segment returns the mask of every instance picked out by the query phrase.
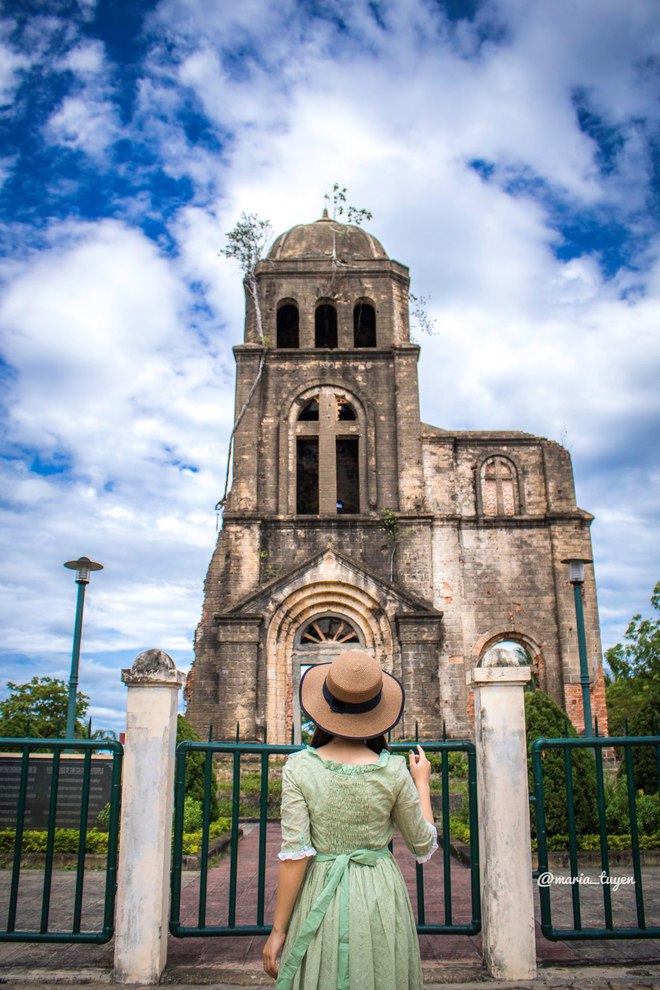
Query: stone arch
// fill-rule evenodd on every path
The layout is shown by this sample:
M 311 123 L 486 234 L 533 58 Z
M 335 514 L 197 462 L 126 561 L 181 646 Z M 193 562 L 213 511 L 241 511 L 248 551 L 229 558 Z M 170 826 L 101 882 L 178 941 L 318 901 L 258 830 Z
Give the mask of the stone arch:
M 484 655 L 493 647 L 500 643 L 510 641 L 518 643 L 526 649 L 531 658 L 531 666 L 533 681 L 541 690 L 546 690 L 545 662 L 541 641 L 537 635 L 526 630 L 516 629 L 506 625 L 491 628 L 475 639 L 467 661 L 470 669 L 479 666 Z M 467 710 L 470 721 L 474 724 L 474 695 L 473 688 L 469 686 L 467 696 Z
M 525 630 L 516 629 L 502 626 L 492 628 L 477 639 L 473 646 L 471 657 L 471 666 L 478 666 L 487 652 L 493 647 L 501 643 L 510 641 L 518 644 L 526 650 L 531 659 L 532 674 L 538 686 L 543 688 L 545 683 L 545 666 L 542 645 L 537 636 Z
M 509 452 L 491 451 L 479 458 L 475 466 L 475 484 L 477 515 L 481 517 L 500 518 L 504 516 L 519 515 L 525 512 L 524 486 L 521 468 L 516 459 Z M 506 511 L 505 507 L 501 505 L 502 487 L 497 479 L 495 483 L 497 504 L 495 511 L 489 512 L 485 492 L 486 482 L 485 475 L 489 461 L 500 461 L 500 467 L 506 466 L 510 471 L 510 479 L 504 479 L 510 481 L 513 497 L 513 511 Z
M 389 619 L 372 593 L 338 580 L 320 580 L 295 589 L 279 603 L 266 630 L 266 719 L 270 741 L 286 744 L 290 739 L 293 713 L 293 655 L 299 630 L 316 615 L 331 613 L 344 618 L 358 630 L 363 644 L 361 648 L 373 655 L 389 673 L 398 665 L 399 649 Z

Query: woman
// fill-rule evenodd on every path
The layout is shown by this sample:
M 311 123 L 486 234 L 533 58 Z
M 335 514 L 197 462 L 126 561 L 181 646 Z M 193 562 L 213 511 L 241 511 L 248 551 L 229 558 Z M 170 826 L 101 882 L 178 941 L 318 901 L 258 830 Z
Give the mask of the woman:
M 311 666 L 302 677 L 300 692 L 301 707 L 316 724 L 312 746 L 291 756 L 284 767 L 282 798 L 282 849 L 273 927 L 263 952 L 265 972 L 276 979 L 280 990 L 421 990 L 422 980 L 418 940 L 408 894 L 400 871 L 388 847 L 395 825 L 420 863 L 428 860 L 438 845 L 430 801 L 430 765 L 420 746 L 410 757 L 410 774 L 403 757 L 390 755 L 384 735 L 398 723 L 403 711 L 404 694 L 400 683 L 367 654 L 355 651 L 342 654 L 333 663 Z

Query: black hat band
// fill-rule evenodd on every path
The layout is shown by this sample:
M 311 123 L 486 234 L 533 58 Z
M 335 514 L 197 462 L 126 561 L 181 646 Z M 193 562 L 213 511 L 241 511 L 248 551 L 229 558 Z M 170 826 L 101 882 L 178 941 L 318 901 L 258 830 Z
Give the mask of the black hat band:
M 332 712 L 339 714 L 360 714 L 368 712 L 377 707 L 381 700 L 382 696 L 382 688 L 373 698 L 361 703 L 352 703 L 342 701 L 334 696 L 329 689 L 325 680 L 322 688 L 324 697 Z

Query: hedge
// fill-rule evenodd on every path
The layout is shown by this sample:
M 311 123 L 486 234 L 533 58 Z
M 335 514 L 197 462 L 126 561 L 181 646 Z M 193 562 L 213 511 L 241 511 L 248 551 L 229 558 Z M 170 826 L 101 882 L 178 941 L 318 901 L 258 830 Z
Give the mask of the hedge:
M 78 854 L 79 831 L 75 829 L 61 829 L 55 829 L 54 838 L 54 853 Z M 44 830 L 25 830 L 23 833 L 22 854 L 35 853 L 46 853 L 48 832 Z M 85 853 L 90 854 L 106 854 L 108 847 L 108 833 L 95 829 L 90 829 L 87 833 L 86 838 Z M 4 853 L 13 852 L 15 843 L 16 829 L 1 829 L 0 834 L 0 852 Z
M 54 852 L 58 854 L 78 854 L 79 833 L 78 829 L 55 829 L 54 838 Z M 47 830 L 24 830 L 21 851 L 23 855 L 35 853 L 45 854 L 47 845 Z M 108 847 L 108 833 L 95 829 L 91 829 L 87 832 L 85 854 L 106 854 Z M 202 840 L 202 830 L 183 834 L 183 854 L 194 854 L 198 851 Z M 0 834 L 0 853 L 13 853 L 16 836 L 16 829 L 1 829 Z M 229 818 L 221 818 L 210 823 L 209 838 L 215 838 L 224 833 L 230 831 L 231 824 Z

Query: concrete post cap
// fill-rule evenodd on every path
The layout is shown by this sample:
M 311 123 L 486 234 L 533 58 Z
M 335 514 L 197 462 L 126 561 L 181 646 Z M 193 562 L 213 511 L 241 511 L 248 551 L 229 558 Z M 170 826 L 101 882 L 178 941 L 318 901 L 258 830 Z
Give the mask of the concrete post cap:
M 514 652 L 503 647 L 499 647 L 495 646 L 488 650 L 481 659 L 478 666 L 484 668 L 519 667 L 523 666 Z
M 466 673 L 466 681 L 469 686 L 482 686 L 491 684 L 519 686 L 523 686 L 531 680 L 532 672 L 529 666 L 517 667 L 476 667 Z
M 160 685 L 179 688 L 183 686 L 186 675 L 177 669 L 175 662 L 166 652 L 158 649 L 151 649 L 143 652 L 137 656 L 131 668 L 122 669 L 122 681 L 127 686 L 156 686 Z

